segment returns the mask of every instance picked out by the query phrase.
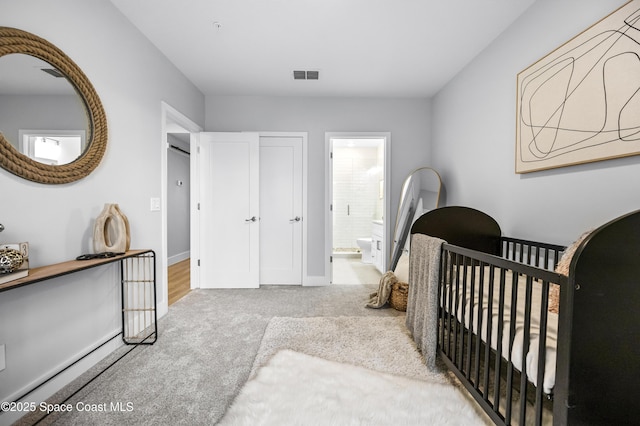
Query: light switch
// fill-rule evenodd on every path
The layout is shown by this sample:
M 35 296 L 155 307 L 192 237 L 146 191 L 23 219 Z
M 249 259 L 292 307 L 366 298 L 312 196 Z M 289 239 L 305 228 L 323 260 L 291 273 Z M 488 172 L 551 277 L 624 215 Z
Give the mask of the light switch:
M 160 203 L 160 198 L 153 198 L 153 196 L 150 200 L 150 210 L 153 211 L 160 211 L 161 208 Z

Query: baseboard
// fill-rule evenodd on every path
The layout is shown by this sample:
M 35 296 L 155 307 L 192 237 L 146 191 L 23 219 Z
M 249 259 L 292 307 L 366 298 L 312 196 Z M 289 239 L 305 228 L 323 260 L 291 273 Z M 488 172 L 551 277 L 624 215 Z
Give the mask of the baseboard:
M 124 344 L 119 334 L 116 338 L 113 337 L 122 330 L 119 329 L 104 337 L 84 351 L 73 356 L 65 363 L 57 366 L 22 388 L 7 397 L 7 401 L 15 401 L 27 392 L 29 392 L 20 402 L 33 402 L 37 406 L 76 379 L 100 361 Z M 29 412 L 0 412 L 0 426 L 7 426 L 12 424 Z M 30 392 L 29 390 L 37 388 Z
M 190 251 L 186 251 L 181 253 L 168 257 L 168 266 L 175 264 L 190 258 Z
M 306 276 L 303 280 L 303 286 L 325 286 L 330 284 L 329 279 L 325 276 Z

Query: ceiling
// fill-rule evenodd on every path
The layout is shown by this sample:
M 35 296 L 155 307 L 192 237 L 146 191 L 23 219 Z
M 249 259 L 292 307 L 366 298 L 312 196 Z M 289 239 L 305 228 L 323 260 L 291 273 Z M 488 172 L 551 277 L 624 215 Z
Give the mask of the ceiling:
M 0 94 L 5 95 L 30 95 L 34 94 L 43 95 L 75 95 L 76 91 L 66 78 L 60 78 L 41 71 L 54 69 L 50 64 L 33 56 L 20 54 L 9 54 L 1 57 L 0 64 Z
M 323 96 L 388 97 L 431 97 L 525 11 L 536 0 L 187 0 L 110 0 L 118 9 L 206 95 Z M 293 70 L 319 71 L 319 80 L 293 80 Z

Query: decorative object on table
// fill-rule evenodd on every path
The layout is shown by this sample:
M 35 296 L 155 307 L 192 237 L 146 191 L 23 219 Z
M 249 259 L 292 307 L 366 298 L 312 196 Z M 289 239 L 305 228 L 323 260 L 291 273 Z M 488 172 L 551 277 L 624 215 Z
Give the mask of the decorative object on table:
M 111 204 L 107 203 L 101 213 L 97 218 L 94 226 L 93 243 L 95 253 L 112 252 L 125 252 L 129 250 L 130 246 L 130 229 L 128 219 L 122 212 L 117 204 Z
M 81 256 L 76 257 L 76 260 L 85 260 L 104 259 L 111 258 L 126 254 L 123 252 L 100 252 L 102 253 L 85 254 L 79 255 Z
M 27 242 L 21 242 L 23 243 L 0 244 L 0 284 L 4 283 L 28 276 L 29 268 L 29 251 Z
M 637 70 L 640 51 L 640 37 L 637 30 L 640 1 L 630 1 L 529 67 L 517 74 L 516 141 L 516 155 L 515 168 L 516 174 L 640 154 L 640 142 L 637 131 L 640 124 L 640 104 L 637 100 Z

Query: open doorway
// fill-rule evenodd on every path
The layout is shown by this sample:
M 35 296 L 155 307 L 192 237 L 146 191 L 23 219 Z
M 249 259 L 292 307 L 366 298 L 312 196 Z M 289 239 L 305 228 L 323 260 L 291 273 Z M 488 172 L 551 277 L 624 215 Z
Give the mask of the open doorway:
M 389 133 L 343 133 L 341 134 L 328 134 L 329 160 L 330 222 L 329 226 L 330 270 L 332 284 L 377 284 L 387 267 L 387 250 L 388 186 L 388 155 Z
M 183 114 L 165 102 L 161 102 L 162 119 L 161 124 L 162 139 L 161 150 L 161 197 L 160 210 L 162 218 L 162 253 L 159 260 L 160 280 L 160 285 L 157 291 L 158 309 L 158 315 L 162 316 L 168 311 L 169 299 L 169 270 L 170 262 L 174 264 L 181 260 L 187 260 L 182 266 L 188 266 L 189 275 L 193 277 L 194 265 L 188 260 L 191 256 L 189 245 L 185 253 L 182 243 L 177 249 L 169 249 L 169 245 L 174 246 L 175 230 L 182 229 L 187 236 L 187 241 L 191 240 L 193 216 L 193 202 L 191 194 L 197 189 L 190 188 L 194 171 L 194 156 L 190 155 L 195 136 L 201 132 L 202 128 Z M 187 194 L 185 183 L 189 188 L 187 198 L 191 204 L 180 208 L 186 210 L 186 216 L 183 210 L 176 214 L 172 206 L 176 191 L 183 194 Z M 174 161 L 177 157 L 182 164 L 179 169 Z M 175 176 L 175 172 L 181 168 L 180 177 Z M 191 283 L 190 277 L 186 280 L 190 289 Z M 152 198 L 152 211 L 154 203 Z
M 171 305 L 190 291 L 190 213 L 190 134 L 186 130 L 172 129 L 172 133 L 167 133 L 167 220 L 168 224 L 167 235 L 168 281 L 168 304 Z

